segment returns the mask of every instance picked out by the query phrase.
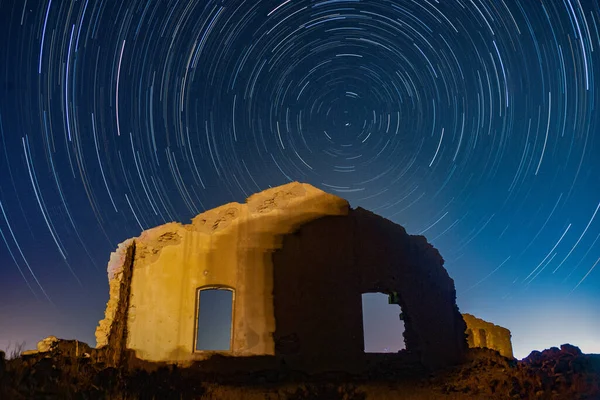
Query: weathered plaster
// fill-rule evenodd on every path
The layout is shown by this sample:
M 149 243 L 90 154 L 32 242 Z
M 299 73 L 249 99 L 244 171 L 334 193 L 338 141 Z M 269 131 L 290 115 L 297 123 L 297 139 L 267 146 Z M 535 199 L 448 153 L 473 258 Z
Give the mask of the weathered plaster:
M 408 350 L 425 364 L 435 367 L 459 361 L 466 349 L 465 326 L 456 305 L 454 284 L 444 268 L 442 256 L 421 236 L 410 236 L 402 227 L 363 209 L 352 210 L 346 200 L 323 192 L 307 184 L 292 183 L 252 195 L 245 204 L 230 203 L 198 215 L 190 225 L 171 223 L 145 231 L 135 241 L 128 295 L 122 288 L 128 280 L 119 275 L 125 265 L 123 249 L 132 243 L 121 245 L 109 263 L 110 297 L 106 314 L 97 331 L 98 346 L 121 347 L 133 350 L 138 357 L 150 361 L 188 362 L 205 359 L 215 353 L 194 351 L 197 289 L 205 286 L 224 285 L 235 289 L 232 350 L 226 354 L 236 356 L 273 355 L 289 357 L 302 365 L 319 364 L 343 368 L 364 361 L 361 296 L 365 292 L 398 293 L 405 320 L 404 337 Z M 107 333 L 121 330 L 114 327 L 125 325 L 127 329 L 122 336 Z M 127 304 L 127 313 L 114 312 L 120 305 Z M 127 303 L 120 301 L 126 295 Z
M 274 355 L 273 333 L 275 326 L 273 314 L 271 252 L 280 247 L 282 235 L 296 230 L 299 225 L 324 215 L 347 215 L 349 208 L 347 201 L 305 184 L 293 183 L 256 194 L 248 198 L 246 204 L 230 203 L 203 213 L 194 218 L 191 225 L 171 223 L 145 231 L 135 240 L 136 248 L 127 325 L 128 329 L 126 347 L 135 351 L 138 357 L 151 361 L 190 361 L 205 358 L 207 353 L 194 352 L 194 328 L 196 312 L 196 290 L 203 286 L 223 285 L 235 288 L 233 349 L 231 355 Z M 116 279 L 110 278 L 111 295 L 107 309 L 107 316 L 97 329 L 97 346 L 107 345 L 106 332 L 114 320 L 112 311 L 119 295 Z M 117 263 L 112 255 L 109 271 Z M 116 254 L 122 255 L 122 245 Z

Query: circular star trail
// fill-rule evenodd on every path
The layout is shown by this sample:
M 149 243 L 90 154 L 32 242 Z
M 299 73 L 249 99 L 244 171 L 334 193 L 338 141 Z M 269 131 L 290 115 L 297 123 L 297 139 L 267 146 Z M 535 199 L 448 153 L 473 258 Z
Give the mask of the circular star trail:
M 440 251 L 457 286 L 459 308 L 511 328 L 518 356 L 531 349 L 569 341 L 593 347 L 591 318 L 600 319 L 600 176 L 597 78 L 600 46 L 600 8 L 596 2 L 577 0 L 545 1 L 430 0 L 108 1 L 0 1 L 0 85 L 0 274 L 2 286 L 0 319 L 13 319 L 22 311 L 37 317 L 0 330 L 0 336 L 16 339 L 28 332 L 42 337 L 51 328 L 69 336 L 90 337 L 108 295 L 104 266 L 117 243 L 170 220 L 185 222 L 202 211 L 290 181 L 308 182 L 405 226 L 410 233 L 425 235 Z M 568 324 L 550 333 L 541 313 L 558 313 Z

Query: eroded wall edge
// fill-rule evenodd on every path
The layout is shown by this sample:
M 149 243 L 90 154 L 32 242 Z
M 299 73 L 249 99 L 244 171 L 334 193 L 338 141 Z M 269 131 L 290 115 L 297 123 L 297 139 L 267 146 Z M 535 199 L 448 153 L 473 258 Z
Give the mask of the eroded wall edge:
M 125 346 L 125 339 L 127 315 L 127 310 L 129 303 L 129 294 L 133 269 L 133 263 L 135 252 L 135 239 L 128 239 L 118 245 L 117 250 L 111 254 L 107 269 L 109 281 L 109 299 L 106 306 L 104 319 L 100 321 L 95 333 L 96 339 L 96 348 L 106 348 L 109 363 L 116 364 L 121 356 Z

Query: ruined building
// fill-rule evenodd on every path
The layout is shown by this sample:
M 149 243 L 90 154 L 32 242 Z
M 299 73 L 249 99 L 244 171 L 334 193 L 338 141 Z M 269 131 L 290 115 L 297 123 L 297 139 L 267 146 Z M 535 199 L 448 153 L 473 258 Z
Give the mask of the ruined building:
M 503 327 L 491 323 L 475 317 L 469 314 L 463 314 L 463 318 L 467 326 L 467 339 L 469 347 L 478 347 L 496 350 L 505 357 L 514 359 L 511 340 L 511 334 L 509 330 Z
M 111 256 L 108 267 L 110 295 L 105 314 L 96 331 L 97 346 L 109 349 L 116 363 L 127 349 L 141 359 L 185 364 L 206 359 L 215 354 L 231 356 L 272 356 L 293 366 L 348 369 L 365 362 L 361 294 L 373 292 L 388 294 L 391 302 L 400 305 L 405 329 L 403 335 L 407 354 L 429 367 L 439 367 L 460 361 L 467 346 L 465 323 L 456 305 L 454 283 L 443 266 L 443 259 L 424 237 L 410 235 L 400 226 L 361 208 L 352 209 L 346 200 L 301 183 L 291 183 L 250 196 L 244 204 L 230 203 L 200 214 L 188 225 L 169 223 L 143 232 L 139 237 L 123 242 Z M 219 304 L 216 316 L 206 304 Z

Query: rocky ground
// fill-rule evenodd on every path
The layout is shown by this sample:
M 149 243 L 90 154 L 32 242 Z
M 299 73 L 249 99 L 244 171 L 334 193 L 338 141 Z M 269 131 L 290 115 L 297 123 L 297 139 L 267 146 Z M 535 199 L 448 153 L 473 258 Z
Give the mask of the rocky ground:
M 332 374 L 309 376 L 291 371 L 263 371 L 226 377 L 199 373 L 196 369 L 161 366 L 150 372 L 138 368 L 110 368 L 105 365 L 100 351 L 76 341 L 59 341 L 41 350 L 9 360 L 0 351 L 0 399 L 120 399 L 237 399 L 286 400 L 329 399 L 334 400 L 403 399 L 600 399 L 600 355 L 585 355 L 575 346 L 565 345 L 540 352 L 535 351 L 521 361 L 507 359 L 493 351 L 485 349 L 470 349 L 466 360 L 463 364 L 432 374 L 418 368 L 411 368 L 409 372 L 388 365 L 379 367 L 362 376 Z

